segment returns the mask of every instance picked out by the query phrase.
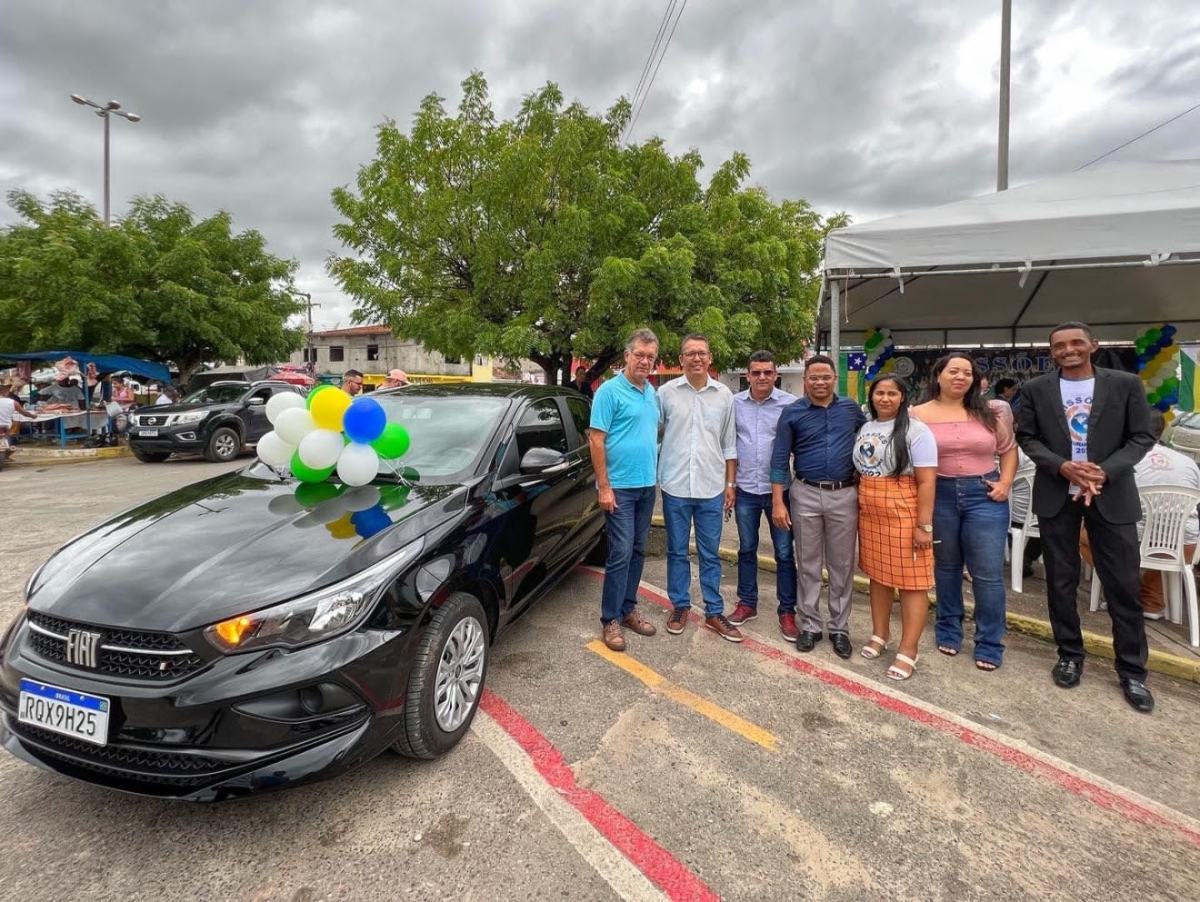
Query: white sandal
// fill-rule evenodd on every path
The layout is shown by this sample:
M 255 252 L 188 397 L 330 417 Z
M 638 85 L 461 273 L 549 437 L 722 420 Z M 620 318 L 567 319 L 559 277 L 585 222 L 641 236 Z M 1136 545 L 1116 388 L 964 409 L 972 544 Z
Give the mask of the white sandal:
M 861 649 L 860 654 L 864 659 L 873 660 L 878 658 L 887 647 L 890 640 L 884 638 L 877 635 L 872 635 L 868 643 Z M 874 648 L 872 644 L 877 644 L 879 648 Z
M 901 653 L 897 653 L 893 663 L 886 672 L 887 677 L 895 681 L 903 681 L 912 677 L 915 671 L 915 667 L 920 655 L 911 658 Z M 906 672 L 896 666 L 896 661 L 908 665 L 910 669 Z

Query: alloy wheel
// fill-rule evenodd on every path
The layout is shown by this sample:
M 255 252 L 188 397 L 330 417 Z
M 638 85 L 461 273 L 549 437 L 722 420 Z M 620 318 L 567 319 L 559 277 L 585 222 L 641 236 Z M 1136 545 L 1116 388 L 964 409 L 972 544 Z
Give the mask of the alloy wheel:
M 445 732 L 452 732 L 460 727 L 473 711 L 482 687 L 486 650 L 483 628 L 474 617 L 466 617 L 457 623 L 444 645 L 439 662 L 435 681 L 434 712 L 438 726 Z

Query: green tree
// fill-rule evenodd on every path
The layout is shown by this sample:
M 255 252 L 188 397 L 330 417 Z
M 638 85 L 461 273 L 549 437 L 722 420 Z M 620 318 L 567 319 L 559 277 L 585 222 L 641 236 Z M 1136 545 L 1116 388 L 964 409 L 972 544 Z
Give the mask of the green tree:
M 263 236 L 254 230 L 234 234 L 230 215 L 222 212 L 197 222 L 188 207 L 156 197 L 134 199 L 126 216 L 111 228 L 105 226 L 92 207 L 71 192 L 54 193 L 47 204 L 27 192 L 13 191 L 8 199 L 22 221 L 0 232 L 0 349 L 15 352 L 53 348 L 124 354 L 174 363 L 185 380 L 203 361 L 245 358 L 251 363 L 268 363 L 283 359 L 302 344 L 302 332 L 285 324 L 303 305 L 288 292 L 297 263 L 268 254 Z
M 784 360 L 799 357 L 811 334 L 817 291 L 814 278 L 826 223 L 802 200 L 774 204 L 762 189 L 746 186 L 751 166 L 741 153 L 719 167 L 705 189 L 698 181 L 703 160 L 695 150 L 673 157 L 658 139 L 625 146 L 619 140 L 631 113 L 624 97 L 601 117 L 564 98 L 553 83 L 527 96 L 513 120 L 496 121 L 483 76 L 478 71 L 466 79 L 456 116 L 449 115 L 440 96 L 425 97 L 408 134 L 390 120 L 378 128 L 376 158 L 360 168 L 355 186 L 336 189 L 331 198 L 342 219 L 333 232 L 351 253 L 329 258 L 328 270 L 357 303 L 355 321 L 387 324 L 395 333 L 451 356 L 491 355 L 509 359 L 528 357 L 543 367 L 549 381 L 568 382 L 571 356 L 594 359 L 593 375 L 619 361 L 625 338 L 634 327 L 649 326 L 659 332 L 664 356 L 676 355 L 682 334 L 700 330 L 710 337 L 717 366 L 740 364 L 758 347 L 769 347 Z

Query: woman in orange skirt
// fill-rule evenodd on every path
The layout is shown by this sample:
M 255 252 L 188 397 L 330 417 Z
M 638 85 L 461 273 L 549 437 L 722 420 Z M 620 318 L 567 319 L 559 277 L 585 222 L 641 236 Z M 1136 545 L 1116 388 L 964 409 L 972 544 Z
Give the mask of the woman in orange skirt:
M 932 522 L 936 488 L 937 448 L 931 429 L 909 416 L 909 388 L 902 378 L 884 374 L 869 386 L 868 404 L 872 417 L 861 429 L 855 442 L 854 463 L 859 475 L 859 568 L 869 577 L 873 635 L 860 654 L 867 659 L 877 659 L 890 643 L 890 620 L 895 591 L 899 590 L 901 610 L 901 634 L 895 659 L 886 673 L 891 680 L 910 679 L 917 663 L 919 642 L 928 614 L 928 591 L 933 584 Z

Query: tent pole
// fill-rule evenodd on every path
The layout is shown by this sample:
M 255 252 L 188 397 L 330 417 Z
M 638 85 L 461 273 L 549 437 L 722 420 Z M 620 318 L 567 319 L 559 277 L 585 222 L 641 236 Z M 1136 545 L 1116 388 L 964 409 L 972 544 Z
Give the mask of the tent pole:
M 840 366 L 840 323 L 841 313 L 840 306 L 841 302 L 839 285 L 837 279 L 830 280 L 831 295 L 830 310 L 830 355 L 836 366 Z

